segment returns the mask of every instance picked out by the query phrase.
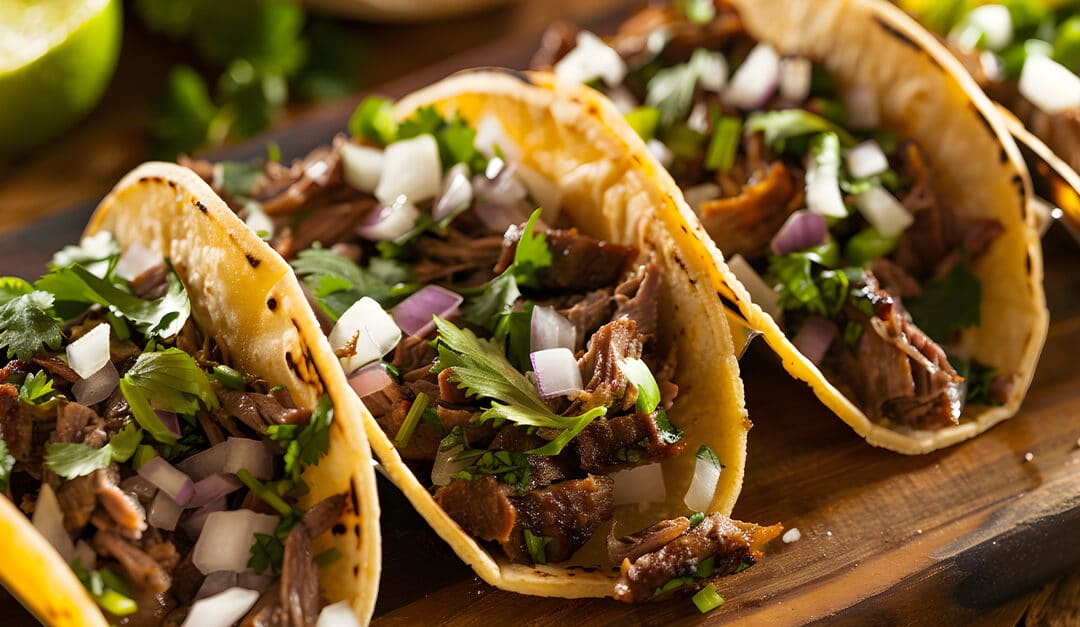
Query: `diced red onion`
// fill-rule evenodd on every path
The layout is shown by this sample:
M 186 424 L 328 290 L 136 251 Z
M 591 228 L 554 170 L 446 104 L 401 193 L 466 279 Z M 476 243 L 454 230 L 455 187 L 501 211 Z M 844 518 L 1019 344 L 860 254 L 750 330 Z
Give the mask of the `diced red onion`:
M 396 346 L 402 337 L 402 332 L 389 314 L 385 312 L 379 303 L 370 297 L 363 297 L 347 309 L 338 320 L 328 336 L 331 347 L 336 351 L 346 348 L 350 343 L 355 345 L 355 354 L 340 358 L 340 362 L 346 374 L 350 374 L 368 363 L 379 360 Z
M 438 145 L 433 135 L 423 134 L 413 138 L 396 142 L 387 146 L 383 154 L 382 173 L 373 194 L 382 203 L 388 205 L 396 203 L 399 196 L 405 196 L 408 203 L 414 205 L 436 196 L 441 189 L 441 168 Z
M 674 155 L 663 142 L 654 138 L 649 140 L 646 145 L 650 153 L 665 169 L 670 167 L 674 160 Z
M 170 410 L 154 409 L 155 414 L 166 428 L 171 432 L 178 437 L 182 435 L 178 417 L 176 413 Z
M 280 516 L 259 514 L 250 510 L 242 509 L 230 511 L 220 511 L 212 513 L 207 517 L 204 528 L 195 545 L 192 557 L 193 564 L 204 574 L 220 570 L 240 572 L 246 569 L 255 533 L 273 535 Z
M 233 571 L 217 571 L 208 574 L 196 593 L 194 599 L 195 601 L 215 595 L 230 588 L 237 587 L 238 574 Z
M 383 169 L 383 151 L 373 147 L 347 142 L 342 145 L 341 157 L 343 169 L 343 177 L 346 184 L 362 192 L 373 193 L 380 179 Z
M 111 326 L 107 323 L 101 323 L 67 346 L 68 365 L 84 379 L 89 378 L 103 368 L 110 360 L 110 344 Z
M 1003 51 L 1013 40 L 1013 25 L 1009 9 L 1001 4 L 992 4 L 977 7 L 970 11 L 963 21 L 976 27 L 975 32 L 984 35 L 974 42 L 956 42 L 968 49 L 973 49 L 980 44 L 991 51 Z
M 146 248 L 137 243 L 132 243 L 123 253 L 117 262 L 115 269 L 115 274 L 124 280 L 132 281 L 145 271 L 163 262 L 161 254 Z
M 798 57 L 790 57 L 780 60 L 779 77 L 779 91 L 782 97 L 791 103 L 800 103 L 806 100 L 809 96 L 811 88 L 812 65 L 809 59 Z
M 436 221 L 440 221 L 468 208 L 472 204 L 473 196 L 472 184 L 469 179 L 469 166 L 463 163 L 459 163 L 451 167 L 444 178 L 442 189 L 432 208 L 432 216 Z
M 554 223 L 558 216 L 561 206 L 561 193 L 558 187 L 546 176 L 523 164 L 517 163 L 515 174 L 527 190 L 529 195 L 542 210 L 542 217 L 549 223 Z
M 818 316 L 808 316 L 804 321 L 800 329 L 793 340 L 795 347 L 814 364 L 820 363 L 838 332 L 838 326 L 831 321 Z
M 704 48 L 699 48 L 693 53 L 690 62 L 698 77 L 697 83 L 703 90 L 718 93 L 724 89 L 728 78 L 728 66 L 724 55 L 718 51 L 710 51 Z
M 479 201 L 506 205 L 525 200 L 528 191 L 516 177 L 517 164 L 511 163 L 492 172 L 493 176 L 487 174 L 474 176 L 472 184 L 475 195 Z
M 470 460 L 455 460 L 454 457 L 465 449 L 461 444 L 444 451 L 440 449 L 436 455 L 431 474 L 431 478 L 433 485 L 440 486 L 444 486 L 449 484 L 454 474 L 466 468 L 470 465 Z
M 187 503 L 193 495 L 194 485 L 191 478 L 173 466 L 161 456 L 155 456 L 145 463 L 137 470 L 138 474 L 157 487 L 171 498 L 178 504 L 183 505 Z
M 879 126 L 880 114 L 877 94 L 872 89 L 862 86 L 852 86 L 843 92 L 842 97 L 847 115 L 849 127 L 856 130 L 869 130 Z
M 272 456 L 265 442 L 247 438 L 229 437 L 227 441 L 228 453 L 222 472 L 234 474 L 241 469 L 247 469 L 255 478 L 266 481 L 273 478 L 273 461 Z M 204 481 L 211 478 L 207 477 Z
M 340 602 L 330 604 L 323 608 L 319 615 L 315 627 L 360 627 L 360 622 L 357 618 L 348 601 L 338 601 Z
M 827 241 L 827 224 L 824 216 L 805 210 L 797 210 L 790 215 L 770 242 L 770 250 L 777 255 L 783 255 L 823 244 Z
M 63 523 L 63 514 L 54 491 L 47 483 L 42 483 L 32 518 L 32 524 L 44 538 L 48 540 L 66 562 L 70 564 L 75 554 L 75 547 Z
M 229 627 L 238 621 L 254 606 L 260 595 L 257 591 L 237 587 L 233 587 L 217 594 L 194 602 L 189 610 L 186 618 L 180 627 Z
M 531 352 L 530 358 L 536 377 L 538 390 L 542 398 L 549 398 L 573 393 L 582 390 L 582 377 L 576 360 L 572 352 L 566 348 L 553 348 Z
M 560 59 L 554 66 L 554 72 L 560 80 L 576 84 L 588 82 L 598 77 L 611 87 L 621 83 L 627 72 L 627 66 L 619 54 L 591 32 L 582 30 L 577 34 L 576 47 Z
M 392 203 L 380 206 L 375 208 L 370 218 L 356 228 L 356 233 L 365 239 L 372 241 L 386 241 L 395 240 L 407 235 L 414 229 L 421 213 L 411 201 L 403 194 L 394 199 Z
M 848 150 L 845 156 L 848 171 L 854 178 L 866 178 L 883 172 L 888 169 L 889 165 L 888 159 L 878 143 L 873 140 L 867 140 Z
M 659 462 L 634 467 L 616 472 L 611 474 L 614 484 L 614 505 L 660 503 L 666 502 L 667 498 L 662 466 Z
M 694 474 L 690 485 L 684 498 L 684 502 L 690 510 L 704 512 L 709 510 L 715 494 L 722 468 L 706 457 L 698 455 L 696 459 Z
M 202 507 L 187 514 L 181 523 L 181 527 L 189 538 L 193 540 L 197 539 L 202 532 L 210 514 L 217 512 L 224 511 L 227 506 L 227 501 L 225 497 L 220 497 Z
M 451 317 L 457 313 L 459 307 L 464 299 L 460 294 L 436 285 L 427 285 L 410 296 L 393 308 L 392 315 L 395 322 L 403 332 L 413 336 L 423 338 L 434 329 L 433 315 L 437 315 L 444 319 Z
M 565 348 L 573 351 L 577 344 L 576 336 L 577 332 L 573 324 L 565 317 L 549 306 L 536 305 L 533 309 L 531 318 L 530 339 L 530 351 L 540 351 L 555 348 Z
M 237 574 L 236 585 L 243 588 L 264 592 L 276 580 L 271 574 L 260 574 L 250 571 L 245 571 Z
M 879 186 L 875 186 L 855 197 L 855 203 L 859 210 L 869 223 L 885 237 L 897 237 L 909 226 L 913 223 L 914 218 L 902 204 L 886 190 Z
M 1018 85 L 1019 93 L 1046 114 L 1054 114 L 1080 106 L 1080 78 L 1065 67 L 1048 57 L 1037 54 L 1029 54 L 1022 69 Z
M 737 254 L 726 260 L 728 267 L 749 293 L 752 301 L 760 307 L 763 311 L 771 316 L 776 320 L 781 320 L 781 310 L 776 293 L 741 255 Z
M 512 204 L 500 204 L 488 202 L 481 202 L 474 206 L 473 210 L 476 215 L 487 228 L 493 231 L 503 231 L 510 226 L 526 222 L 531 212 L 524 201 L 517 201 Z
M 745 110 L 755 109 L 764 104 L 774 92 L 778 84 L 780 59 L 774 48 L 767 44 L 759 42 L 732 76 L 723 97 L 727 103 Z
M 150 526 L 160 529 L 171 531 L 175 530 L 178 521 L 184 508 L 178 504 L 162 490 L 159 490 L 153 500 L 147 514 L 147 520 Z
M 121 490 L 132 494 L 141 500 L 148 500 L 153 498 L 159 489 L 144 478 L 135 474 L 121 481 L 120 486 Z
M 521 158 L 521 150 L 506 132 L 498 118 L 492 114 L 485 114 L 477 124 L 474 145 L 477 151 L 490 159 L 496 157 L 495 147 L 498 146 L 500 152 L 509 159 L 515 161 Z
M 208 449 L 195 454 L 177 463 L 177 468 L 189 476 L 196 482 L 215 474 L 223 472 L 228 458 L 230 449 L 228 441 L 216 444 Z
M 375 363 L 361 369 L 350 375 L 348 379 L 350 385 L 358 397 L 362 399 L 370 395 L 378 392 L 393 384 L 393 379 L 379 363 Z
M 117 387 L 119 380 L 118 372 L 111 361 L 106 361 L 105 365 L 90 377 L 82 379 L 73 384 L 72 391 L 78 403 L 88 406 L 92 406 L 107 399 Z
M 72 559 L 73 564 L 77 559 L 81 565 L 88 570 L 92 570 L 96 568 L 97 552 L 84 540 L 81 539 L 74 544 L 74 555 Z
M 684 198 L 693 211 L 700 216 L 702 203 L 720 197 L 721 191 L 718 185 L 714 183 L 703 183 L 684 190 Z
M 244 484 L 232 474 L 213 474 L 195 483 L 193 495 L 186 505 L 186 508 L 197 508 L 202 507 L 219 498 L 228 495 L 240 488 Z M 257 442 L 265 452 L 266 448 L 261 442 Z M 229 438 L 233 440 L 237 438 Z
M 848 215 L 848 211 L 844 203 L 839 184 L 838 173 L 835 168 L 821 166 L 812 154 L 806 157 L 805 190 L 805 200 L 807 207 L 811 212 L 830 217 L 844 217 Z

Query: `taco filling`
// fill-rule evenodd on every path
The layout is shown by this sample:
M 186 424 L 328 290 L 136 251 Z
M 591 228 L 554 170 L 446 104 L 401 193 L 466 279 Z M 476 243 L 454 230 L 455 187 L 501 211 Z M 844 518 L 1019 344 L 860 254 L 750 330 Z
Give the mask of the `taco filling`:
M 651 251 L 599 240 L 578 231 L 560 212 L 557 186 L 516 159 L 517 148 L 493 116 L 472 127 L 456 116 L 445 118 L 428 106 L 398 124 L 387 101 L 372 98 L 362 103 L 350 125 L 354 138 L 341 137 L 292 166 L 192 163 L 271 244 L 292 262 L 325 320 L 324 328 L 356 393 L 439 506 L 467 533 L 515 563 L 533 565 L 568 563 L 596 534 L 607 532 L 619 505 L 665 502 L 665 485 L 659 462 L 680 455 L 697 455 L 697 472 L 684 500 L 690 515 L 667 520 L 624 538 L 612 531 L 606 542 L 609 565 L 622 568 L 615 597 L 628 602 L 654 599 L 707 586 L 711 580 L 755 563 L 761 545 L 781 530 L 733 521 L 709 509 L 724 462 L 707 446 L 688 451 L 682 432 L 667 413 L 680 402 L 674 345 L 663 337 L 657 304 L 666 287 Z
M 954 344 L 962 330 L 979 325 L 981 285 L 969 265 L 987 251 L 1004 229 L 995 219 L 973 219 L 936 198 L 932 184 L 939 174 L 917 145 L 880 127 L 874 94 L 855 85 L 838 85 L 823 67 L 803 57 L 781 57 L 770 45 L 756 42 L 744 31 L 737 12 L 722 2 L 689 2 L 670 8 L 648 7 L 633 15 L 608 42 L 565 25 L 551 28 L 534 64 L 553 68 L 562 79 L 589 82 L 610 96 L 685 192 L 686 198 L 756 302 L 780 323 L 797 348 L 876 423 L 901 431 L 938 429 L 958 424 L 965 404 L 994 405 L 1007 401 L 1013 381 L 960 351 Z
M 286 389 L 232 368 L 227 354 L 193 322 L 187 291 L 167 261 L 135 244 L 122 254 L 112 235 L 102 232 L 56 254 L 48 272 L 33 284 L 11 276 L 0 279 L 0 347 L 10 359 L 0 372 L 0 481 L 7 497 L 22 509 L 70 566 L 110 621 L 129 625 L 229 624 L 244 619 L 256 624 L 314 624 L 323 605 L 318 586 L 318 569 L 338 556 L 332 553 L 312 554 L 312 539 L 330 530 L 347 506 L 345 493 L 330 497 L 303 511 L 295 502 L 306 489 L 300 472 L 326 452 L 333 407 L 325 395 L 317 407 L 297 407 Z

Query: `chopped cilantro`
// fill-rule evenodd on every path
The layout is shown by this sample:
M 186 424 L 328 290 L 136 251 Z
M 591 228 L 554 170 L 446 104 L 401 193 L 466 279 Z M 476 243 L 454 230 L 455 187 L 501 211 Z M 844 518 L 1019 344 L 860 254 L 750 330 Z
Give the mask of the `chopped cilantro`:
M 849 295 L 849 278 L 843 271 L 823 268 L 822 261 L 832 261 L 825 257 L 816 249 L 769 257 L 769 274 L 777 290 L 780 306 L 785 310 L 802 310 L 826 317 L 832 317 L 838 313 Z
M 655 590 L 652 596 L 657 597 L 666 593 L 695 583 L 693 576 L 686 576 L 684 577 L 678 577 L 670 580 Z
M 336 548 L 332 547 L 324 551 L 313 557 L 317 566 L 321 568 L 325 567 L 339 560 L 342 556 L 341 552 Z
M 419 107 L 410 118 L 400 123 L 397 136 L 394 141 L 399 141 L 408 139 L 427 134 L 433 135 L 446 123 L 432 105 Z
M 395 436 L 394 441 L 395 446 L 399 448 L 406 448 L 421 418 L 429 405 L 430 399 L 427 393 L 421 392 L 416 395 L 411 405 L 405 419 L 400 426 Z
M 82 565 L 81 559 L 77 558 L 72 564 L 72 568 L 77 577 L 101 608 L 114 616 L 125 616 L 138 611 L 137 603 L 131 598 L 132 594 L 123 579 L 108 569 L 88 570 Z
M 904 303 L 918 327 L 930 337 L 940 343 L 949 341 L 955 332 L 980 324 L 981 282 L 965 263 L 960 263 L 947 275 L 939 279 L 931 280 L 924 284 L 921 296 Z
M 707 461 L 717 467 L 724 468 L 715 452 L 707 445 L 701 445 L 697 451 L 696 456 L 698 459 Z
M 396 140 L 398 133 L 398 124 L 393 113 L 393 101 L 377 96 L 368 96 L 360 104 L 351 117 L 348 124 L 349 131 L 352 136 L 385 146 Z
M 752 113 L 746 120 L 745 125 L 748 131 L 763 131 L 766 142 L 779 152 L 783 152 L 784 142 L 790 139 L 818 133 L 835 133 L 843 146 L 853 146 L 856 142 L 855 138 L 847 131 L 826 119 L 802 109 L 785 109 L 773 111 Z
M 742 133 L 742 123 L 739 117 L 723 116 L 715 121 L 710 141 L 706 153 L 704 167 L 708 170 L 718 171 L 724 173 L 731 169 L 734 163 Z
M 323 395 L 306 425 L 273 425 L 268 428 L 268 436 L 281 444 L 285 451 L 285 472 L 295 482 L 299 480 L 303 464 L 317 464 L 320 457 L 327 452 L 329 444 L 329 429 L 334 413 L 332 402 L 328 395 Z
M 18 277 L 6 276 L 0 278 L 0 305 L 5 304 L 11 300 L 20 296 L 28 294 L 34 291 L 33 286 L 28 282 Z
M 30 404 L 39 404 L 48 400 L 55 394 L 55 390 L 53 386 L 53 380 L 43 371 L 38 373 L 31 373 L 27 375 L 19 390 L 19 398 L 23 401 Z
M 675 4 L 676 8 L 687 17 L 687 19 L 696 24 L 705 25 L 712 21 L 716 14 L 716 7 L 713 0 L 677 0 Z
M 1002 404 L 993 397 L 990 392 L 991 383 L 997 374 L 997 369 L 973 359 L 967 360 L 950 357 L 950 361 L 960 376 L 964 377 L 966 385 L 966 403 L 981 405 L 996 406 Z
M 114 461 L 125 462 L 132 457 L 142 438 L 142 432 L 134 422 L 128 424 L 110 439 L 108 443 L 101 448 L 94 448 L 81 443 L 67 442 L 52 442 L 47 444 L 44 459 L 44 466 L 58 475 L 68 479 L 90 474 L 98 469 L 105 468 Z
M 494 338 L 505 346 L 507 356 L 516 369 L 523 371 L 531 370 L 531 325 L 534 303 L 526 301 L 520 308 L 501 317 L 494 331 Z
M 710 583 L 695 594 L 692 598 L 693 603 L 702 614 L 707 613 L 723 605 L 725 601 L 718 593 L 714 585 Z
M 385 307 L 391 304 L 394 299 L 391 290 L 391 284 L 376 275 L 375 271 L 365 270 L 347 258 L 331 250 L 322 248 L 309 248 L 300 252 L 298 258 L 291 263 L 294 269 L 317 299 L 320 306 L 333 320 L 337 320 L 348 308 L 363 296 L 371 297 Z M 391 266 L 392 262 L 387 261 L 379 266 L 384 276 L 388 276 L 387 271 L 401 266 Z
M 696 84 L 699 77 L 698 68 L 692 63 L 688 62 L 661 69 L 649 81 L 647 86 L 646 105 L 658 109 L 660 113 L 661 124 L 666 127 L 673 125 L 677 121 L 683 119 L 690 111 Z
M 274 535 L 254 533 L 255 540 L 250 548 L 250 556 L 247 566 L 257 573 L 264 573 L 269 570 L 275 575 L 279 574 L 284 555 L 284 543 Z
M 660 121 L 660 111 L 657 107 L 640 106 L 625 114 L 625 119 L 643 140 L 647 141 L 654 138 Z
M 220 182 L 222 190 L 234 198 L 251 198 L 255 185 L 264 172 L 262 166 L 251 162 L 241 161 L 221 161 L 217 165 L 220 170 Z
M 0 439 L 0 492 L 6 493 L 8 489 L 8 483 L 10 475 L 15 463 L 15 459 L 10 453 L 7 447 L 6 441 Z
M 502 451 L 468 450 L 460 453 L 454 457 L 455 461 L 475 459 L 462 473 L 470 475 L 488 475 L 493 476 L 515 488 L 519 494 L 524 494 L 529 488 L 532 475 L 532 469 L 525 454 L 520 452 Z M 455 473 L 454 478 L 466 478 L 458 477 Z
M 655 417 L 655 422 L 659 430 L 658 435 L 661 442 L 667 444 L 674 444 L 682 438 L 684 432 L 673 425 L 663 409 L 657 409 Z
M 27 361 L 44 347 L 55 350 L 59 347 L 62 340 L 58 319 L 53 312 L 54 296 L 46 291 L 34 291 L 12 298 L 0 306 L 0 348 L 7 347 L 7 358 L 16 358 Z
M 142 353 L 120 381 L 120 389 L 136 420 L 155 440 L 170 445 L 177 441 L 177 436 L 164 425 L 154 410 L 159 409 L 192 416 L 202 407 L 213 411 L 220 405 L 206 374 L 189 354 L 177 348 L 170 348 L 162 351 Z
M 524 529 L 524 538 L 529 553 L 535 564 L 546 564 L 546 545 L 551 542 L 551 538 L 534 534 L 528 529 Z
M 241 480 L 247 488 L 261 500 L 283 516 L 289 516 L 295 513 L 294 509 L 283 500 L 273 489 L 269 488 L 252 475 L 250 471 L 245 468 L 240 468 L 236 473 L 237 478 Z
M 690 528 L 694 528 L 704 520 L 705 516 L 704 512 L 695 512 L 688 518 L 690 526 Z

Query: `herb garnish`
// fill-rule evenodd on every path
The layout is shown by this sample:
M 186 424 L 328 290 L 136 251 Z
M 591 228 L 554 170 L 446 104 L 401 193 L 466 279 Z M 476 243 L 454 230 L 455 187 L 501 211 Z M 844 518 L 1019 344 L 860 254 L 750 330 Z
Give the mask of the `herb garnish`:
M 541 564 L 546 564 L 546 545 L 551 542 L 552 538 L 547 537 L 535 534 L 528 529 L 524 529 L 524 537 L 527 549 L 534 563 Z
M 919 297 L 905 302 L 905 306 L 919 328 L 938 343 L 949 341 L 955 332 L 980 324 L 981 282 L 965 263 L 960 263 L 946 276 L 926 282 Z
M 107 444 L 100 448 L 94 448 L 82 443 L 68 442 L 52 442 L 45 445 L 44 466 L 61 477 L 69 479 L 91 474 L 95 471 L 108 466 L 113 462 L 125 462 L 131 458 L 142 439 L 142 432 L 135 423 L 131 422 L 110 438 Z
M 343 256 L 329 249 L 313 247 L 301 251 L 297 259 L 292 262 L 293 268 L 316 297 L 321 308 L 335 321 L 353 304 L 363 296 L 371 297 L 385 308 L 393 303 L 404 293 L 393 290 L 393 284 L 411 279 L 411 274 L 402 264 L 388 260 L 380 260 L 378 264 L 372 263 L 370 269 L 365 269 Z
M 24 402 L 31 404 L 40 404 L 50 399 L 56 392 L 53 386 L 53 382 L 43 370 L 42 372 L 28 374 L 19 389 L 19 398 Z
M 53 312 L 54 296 L 46 291 L 34 291 L 12 298 L 0 306 L 0 347 L 7 347 L 7 357 L 28 360 L 44 346 L 55 351 L 59 347 L 62 340 L 58 319 Z
M 316 464 L 321 456 L 329 450 L 329 427 L 333 420 L 334 411 L 332 401 L 328 395 L 323 395 L 313 412 L 308 423 L 304 425 L 271 425 L 267 431 L 268 437 L 280 443 L 285 450 L 285 473 L 295 482 L 299 482 L 303 464 Z
M 206 374 L 189 354 L 177 348 L 170 348 L 162 351 L 142 353 L 120 381 L 120 390 L 127 401 L 137 422 L 157 441 L 167 444 L 177 443 L 177 435 L 167 428 L 153 410 L 158 409 L 194 416 L 201 407 L 210 410 L 218 408 L 219 402 Z

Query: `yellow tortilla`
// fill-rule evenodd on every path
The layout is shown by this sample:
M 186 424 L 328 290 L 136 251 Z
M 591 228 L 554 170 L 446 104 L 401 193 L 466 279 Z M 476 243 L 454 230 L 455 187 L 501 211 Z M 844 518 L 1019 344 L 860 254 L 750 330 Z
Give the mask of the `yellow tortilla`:
M 555 85 L 550 75 L 489 70 L 456 75 L 400 100 L 395 111 L 402 120 L 421 106 L 433 106 L 444 116 L 455 112 L 474 128 L 484 116 L 494 116 L 522 153 L 522 163 L 552 181 L 559 190 L 562 210 L 579 230 L 594 237 L 655 252 L 665 283 L 659 305 L 659 341 L 676 343 L 679 363 L 674 378 L 680 393 L 669 415 L 675 426 L 685 431 L 686 449 L 682 455 L 662 463 L 668 500 L 639 512 L 638 506 L 617 506 L 614 526 L 619 534 L 634 532 L 663 518 L 691 513 L 682 501 L 693 476 L 695 453 L 701 444 L 709 444 L 725 466 L 709 510 L 730 514 L 742 482 L 748 428 L 742 385 L 727 323 L 713 286 L 722 280 L 699 226 L 692 226 L 693 215 L 674 183 L 649 156 L 646 147 L 610 103 L 596 92 L 579 86 Z M 601 527 L 569 563 L 531 566 L 513 564 L 479 544 L 437 506 L 427 488 L 418 481 L 374 419 L 364 411 L 369 438 L 388 475 L 438 533 L 483 580 L 499 588 L 526 594 L 572 598 L 611 596 L 618 576 L 617 566 L 609 568 L 603 548 L 608 526 Z
M 348 389 L 343 375 L 289 266 L 259 240 L 193 172 L 174 164 L 146 163 L 127 175 L 99 206 L 86 230 L 87 237 L 103 230 L 113 233 L 123 250 L 136 243 L 169 259 L 188 291 L 192 317 L 203 332 L 216 338 L 232 366 L 288 388 L 298 406 L 314 407 L 324 392 L 329 392 L 335 407 L 328 454 L 302 475 L 311 490 L 299 503 L 307 508 L 328 496 L 345 492 L 349 502 L 339 522 L 347 531 L 342 534 L 326 533 L 313 541 L 314 554 L 336 547 L 342 557 L 320 570 L 320 593 L 331 602 L 348 600 L 361 624 L 369 622 L 376 600 L 381 560 L 377 494 L 370 452 L 361 423 L 355 419 L 361 404 Z M 0 497 L 0 539 L 7 553 L 0 563 L 0 578 L 41 621 L 53 625 L 106 625 L 105 619 L 69 566 L 35 530 L 26 516 Z
M 982 284 L 981 325 L 963 333 L 959 344 L 970 356 L 1013 377 L 1010 401 L 999 407 L 966 407 L 959 425 L 936 430 L 897 430 L 874 423 L 792 345 L 776 322 L 756 305 L 717 253 L 716 260 L 725 278 L 718 288 L 734 305 L 749 327 L 760 330 L 789 373 L 808 384 L 819 399 L 871 444 L 907 454 L 921 454 L 965 440 L 1014 415 L 1028 389 L 1047 330 L 1048 318 L 1042 286 L 1043 271 L 1034 210 L 1030 208 L 1031 184 L 1017 148 L 991 102 L 945 48 L 901 10 L 887 3 L 864 0 L 731 0 L 751 37 L 774 46 L 781 54 L 800 55 L 823 64 L 843 86 L 857 85 L 876 93 L 883 126 L 917 142 L 936 171 L 935 193 L 967 216 L 997 219 L 1006 231 L 972 267 Z

